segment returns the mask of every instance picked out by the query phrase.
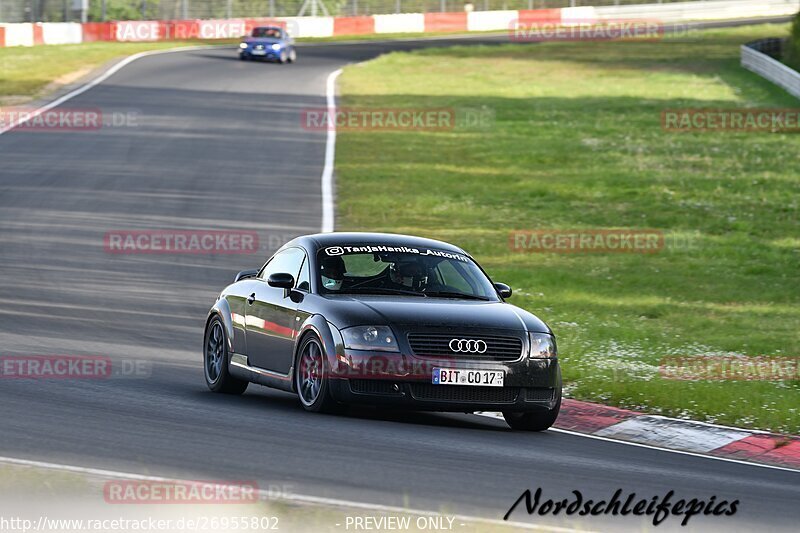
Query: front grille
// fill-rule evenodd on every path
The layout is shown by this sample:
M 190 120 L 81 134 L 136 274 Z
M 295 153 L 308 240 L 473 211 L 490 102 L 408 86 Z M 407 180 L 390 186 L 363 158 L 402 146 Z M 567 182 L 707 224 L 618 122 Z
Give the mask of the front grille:
M 548 402 L 552 400 L 554 396 L 555 389 L 549 388 L 526 388 L 526 401 L 541 402 Z
M 353 393 L 364 394 L 372 394 L 387 395 L 389 394 L 398 395 L 402 392 L 393 390 L 392 386 L 392 382 L 385 380 L 353 379 L 349 380 L 350 388 Z
M 438 385 L 418 383 L 410 384 L 412 396 L 418 400 L 469 402 L 504 403 L 514 403 L 519 393 L 519 387 L 480 387 L 449 385 Z
M 427 356 L 432 357 L 447 356 L 475 360 L 512 361 L 520 358 L 523 346 L 521 338 L 513 337 L 483 335 L 441 334 L 413 333 L 408 335 L 408 341 L 414 354 L 423 357 Z M 486 343 L 487 348 L 484 353 L 474 353 L 454 352 L 450 347 L 450 342 L 454 339 L 472 340 L 476 341 L 481 340 Z

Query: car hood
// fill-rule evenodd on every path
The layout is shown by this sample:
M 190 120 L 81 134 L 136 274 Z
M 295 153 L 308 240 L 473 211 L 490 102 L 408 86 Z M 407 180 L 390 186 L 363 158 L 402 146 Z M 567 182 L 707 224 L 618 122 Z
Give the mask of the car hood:
M 428 298 L 381 296 L 361 296 L 357 298 L 343 295 L 326 297 L 332 304 L 331 308 L 336 310 L 328 316 L 329 321 L 339 328 L 358 325 L 385 325 L 439 327 L 521 330 L 550 333 L 548 326 L 533 314 L 508 303 L 438 298 Z
M 262 44 L 267 45 L 276 44 L 281 44 L 281 40 L 273 38 L 258 38 L 248 37 L 242 41 L 249 44 Z

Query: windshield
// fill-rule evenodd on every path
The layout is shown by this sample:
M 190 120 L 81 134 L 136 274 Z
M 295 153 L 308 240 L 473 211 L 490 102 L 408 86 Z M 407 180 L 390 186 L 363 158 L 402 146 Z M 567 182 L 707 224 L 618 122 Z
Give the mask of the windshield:
M 259 28 L 254 28 L 252 32 L 252 37 L 262 38 L 264 37 L 269 38 L 282 39 L 282 33 L 280 29 L 276 28 L 267 28 L 261 27 Z
M 319 251 L 318 258 L 318 275 L 322 294 L 389 294 L 422 297 L 455 298 L 497 301 L 498 297 L 492 284 L 476 264 L 465 255 L 442 250 L 405 247 L 392 247 L 379 245 L 332 246 Z

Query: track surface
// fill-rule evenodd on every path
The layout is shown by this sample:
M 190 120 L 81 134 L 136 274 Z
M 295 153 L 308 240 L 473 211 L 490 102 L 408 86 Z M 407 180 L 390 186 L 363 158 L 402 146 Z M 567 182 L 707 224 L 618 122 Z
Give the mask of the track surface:
M 259 266 L 271 250 L 292 235 L 320 230 L 320 182 L 326 133 L 306 131 L 299 125 L 302 108 L 324 106 L 325 78 L 333 69 L 389 51 L 455 44 L 451 39 L 424 43 L 346 44 L 303 47 L 298 65 L 284 66 L 239 62 L 233 49 L 207 49 L 152 56 L 134 62 L 97 87 L 65 104 L 71 108 L 101 108 L 105 113 L 135 111 L 138 126 L 68 133 L 13 131 L 0 136 L 0 341 L 3 355 L 44 354 L 95 354 L 153 362 L 152 375 L 146 379 L 51 381 L 0 380 L 0 455 L 182 478 L 233 480 L 256 478 L 264 485 L 286 482 L 297 493 L 367 502 L 500 518 L 525 488 L 543 487 L 547 498 L 564 498 L 579 489 L 588 497 L 609 498 L 617 488 L 648 498 L 674 489 L 678 498 L 740 499 L 740 510 L 735 518 L 693 518 L 689 525 L 743 531 L 768 524 L 775 530 L 793 530 L 799 517 L 800 474 L 609 443 L 560 433 L 524 434 L 509 432 L 501 421 L 465 415 L 378 413 L 362 409 L 342 418 L 304 413 L 293 396 L 253 386 L 244 397 L 219 396 L 206 391 L 200 362 L 202 326 L 209 304 L 237 270 Z M 117 255 L 104 253 L 103 236 L 108 230 L 162 228 L 246 229 L 259 231 L 263 250 L 257 255 Z M 609 521 L 528 517 L 521 508 L 513 516 L 514 520 L 618 530 L 648 528 L 649 520 L 630 517 Z M 673 517 L 658 528 L 669 531 L 680 522 Z M 470 38 L 470 43 L 491 43 L 494 38 Z

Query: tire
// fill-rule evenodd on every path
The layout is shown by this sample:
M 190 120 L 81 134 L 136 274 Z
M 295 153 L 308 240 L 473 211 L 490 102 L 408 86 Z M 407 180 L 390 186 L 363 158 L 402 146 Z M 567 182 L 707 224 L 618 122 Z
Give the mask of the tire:
M 214 316 L 209 323 L 204 336 L 204 374 L 207 386 L 214 392 L 237 395 L 243 394 L 250 383 L 235 378 L 229 374 L 229 360 L 228 341 L 224 326 L 219 316 Z
M 288 60 L 288 56 L 286 51 L 282 50 L 279 55 L 278 62 L 281 64 L 286 64 Z
M 239 54 L 239 59 L 243 61 L 244 61 L 248 59 L 244 54 Z
M 297 59 L 297 57 L 296 52 L 294 48 L 292 48 L 290 54 L 289 52 L 288 60 L 287 58 L 288 63 L 295 63 Z
M 543 431 L 549 429 L 555 422 L 559 414 L 561 402 L 561 389 L 558 390 L 558 399 L 553 409 L 542 412 L 503 412 L 503 417 L 512 430 L 531 431 Z
M 327 365 L 323 346 L 317 337 L 313 334 L 309 334 L 303 340 L 300 346 L 295 367 L 294 377 L 295 387 L 302 406 L 308 412 L 337 413 L 343 411 L 343 406 L 334 400 L 331 396 L 327 374 Z

